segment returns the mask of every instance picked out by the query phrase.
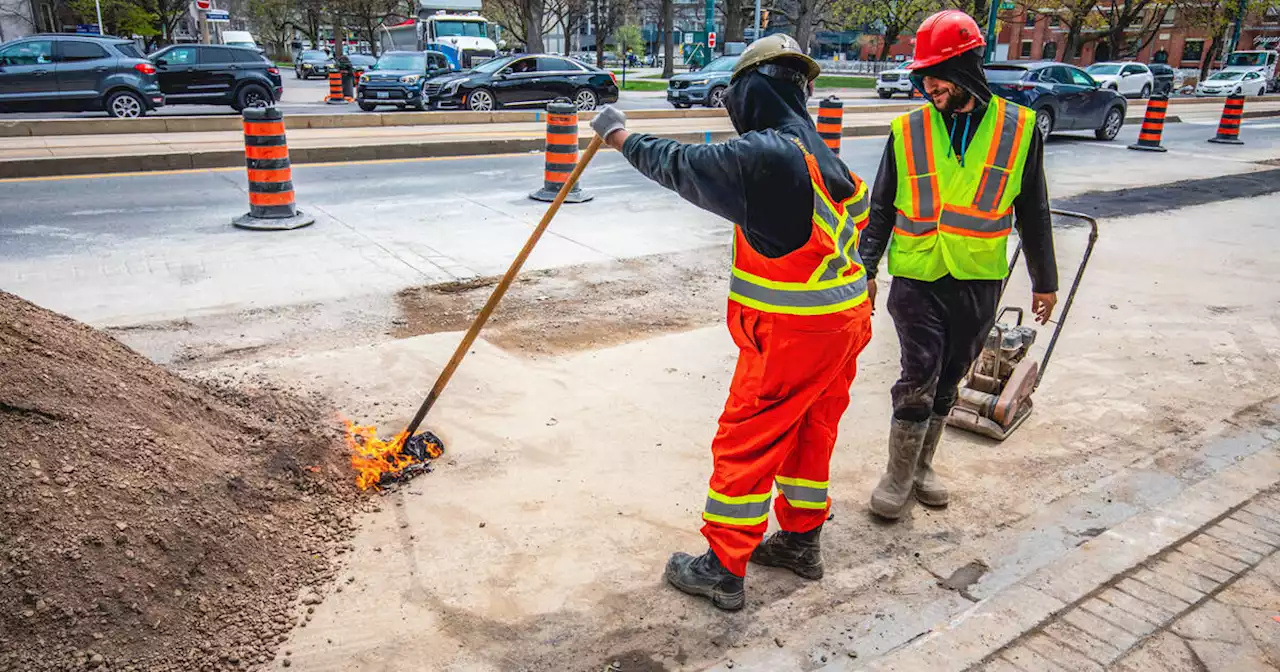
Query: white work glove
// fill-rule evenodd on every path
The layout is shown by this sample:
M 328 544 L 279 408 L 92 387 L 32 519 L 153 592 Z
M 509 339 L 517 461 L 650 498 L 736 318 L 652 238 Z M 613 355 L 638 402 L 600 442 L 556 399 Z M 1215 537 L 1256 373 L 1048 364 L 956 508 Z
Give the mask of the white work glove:
M 605 105 L 594 117 L 591 122 L 591 126 L 596 133 L 603 139 L 607 141 L 610 134 L 616 131 L 625 129 L 626 121 L 626 117 L 625 113 L 610 105 Z

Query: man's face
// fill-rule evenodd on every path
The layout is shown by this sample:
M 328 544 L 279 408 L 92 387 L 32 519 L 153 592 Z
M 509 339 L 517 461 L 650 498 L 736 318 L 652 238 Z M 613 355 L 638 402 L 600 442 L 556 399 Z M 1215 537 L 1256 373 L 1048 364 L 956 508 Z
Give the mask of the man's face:
M 969 93 L 961 87 L 950 81 L 930 76 L 925 76 L 922 83 L 925 91 L 929 96 L 936 108 L 943 112 L 954 113 L 958 111 L 968 103 L 971 97 Z

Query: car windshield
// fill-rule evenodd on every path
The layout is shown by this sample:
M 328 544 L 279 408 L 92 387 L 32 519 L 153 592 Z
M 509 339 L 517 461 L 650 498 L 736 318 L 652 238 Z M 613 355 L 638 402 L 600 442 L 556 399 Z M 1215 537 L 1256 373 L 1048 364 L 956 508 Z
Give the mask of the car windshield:
M 509 56 L 484 62 L 474 67 L 473 71 L 481 73 L 490 74 L 494 73 L 512 62 L 516 58 Z
M 425 72 L 426 68 L 426 59 L 424 54 L 394 54 L 385 54 L 380 57 L 374 67 L 377 70 L 385 70 L 416 71 Z
M 1265 64 L 1265 54 L 1260 52 L 1256 53 L 1251 53 L 1237 52 L 1229 55 L 1226 66 L 1260 66 Z
M 1219 72 L 1212 75 L 1207 79 L 1210 81 L 1232 81 L 1240 79 L 1244 74 L 1241 72 Z
M 1122 67 L 1120 64 L 1095 64 L 1088 66 L 1085 70 L 1091 75 L 1114 75 L 1119 73 Z
M 1027 69 L 1020 67 L 995 67 L 989 66 L 983 69 L 987 77 L 988 81 L 996 83 L 1010 83 L 1019 81 L 1026 75 Z
M 732 70 L 738 59 L 738 56 L 724 56 L 711 61 L 706 67 L 701 70 L 704 72 L 728 72 Z
M 459 36 L 470 37 L 486 37 L 486 24 L 481 21 L 443 20 L 433 21 L 435 28 L 435 34 L 439 37 Z
M 134 44 L 130 43 L 119 43 L 115 45 L 121 53 L 127 57 L 141 59 L 143 57 Z
M 324 53 L 317 50 L 311 51 L 304 51 L 301 56 L 301 60 L 325 60 L 328 56 Z
M 352 64 L 357 65 L 367 66 L 375 63 L 376 59 L 370 56 L 364 55 L 349 55 L 348 57 Z

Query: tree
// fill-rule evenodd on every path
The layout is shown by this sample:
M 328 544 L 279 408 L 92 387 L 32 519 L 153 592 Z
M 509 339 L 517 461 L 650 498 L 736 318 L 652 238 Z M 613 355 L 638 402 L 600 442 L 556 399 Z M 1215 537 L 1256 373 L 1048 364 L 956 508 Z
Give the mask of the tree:
M 663 68 L 662 77 L 669 80 L 674 74 L 674 0 L 661 0 L 661 22 L 663 37 Z
M 597 67 L 604 67 L 604 50 L 606 39 L 622 22 L 622 13 L 619 9 L 615 0 L 592 0 Z
M 645 46 L 642 32 L 638 26 L 629 24 L 620 27 L 613 33 L 613 37 L 618 53 L 621 58 L 625 59 L 628 52 L 635 52 L 639 54 L 643 54 Z
M 396 0 L 342 0 L 344 12 L 351 25 L 356 27 L 358 36 L 368 41 L 373 55 L 377 56 L 379 52 L 377 34 L 378 28 L 394 15 L 399 8 L 400 3 Z
M 543 34 L 549 26 L 544 23 L 547 18 L 547 0 L 485 0 L 484 9 L 486 16 L 498 24 L 518 41 L 523 43 L 527 53 L 540 53 L 544 51 Z
M 1100 28 L 1103 32 L 1095 38 L 1099 41 L 1105 40 L 1113 57 L 1119 59 L 1135 57 L 1138 52 L 1153 40 L 1170 5 L 1170 0 L 1127 0 L 1098 6 L 1097 13 L 1100 18 Z
M 301 23 L 296 26 L 306 34 L 314 50 L 320 48 L 320 34 L 324 16 L 324 6 L 322 0 L 291 0 L 297 2 L 298 12 Z
M 277 56 L 288 53 L 286 46 L 292 36 L 295 13 L 294 4 L 289 0 L 251 0 L 248 4 L 248 11 L 260 38 L 268 45 L 270 53 Z
M 844 28 L 860 28 L 873 25 L 881 26 L 883 33 L 883 39 L 877 60 L 886 60 L 890 50 L 902 34 L 913 32 L 925 17 L 939 9 L 936 0 L 838 0 L 832 9 L 833 18 L 838 25 Z
M 104 34 L 115 35 L 137 35 L 147 39 L 160 34 L 156 27 L 157 15 L 136 3 L 128 0 L 101 0 L 102 30 Z M 97 23 L 97 6 L 94 0 L 73 0 L 67 4 L 71 12 L 79 16 L 82 23 Z
M 786 3 L 775 3 L 773 11 L 783 14 L 795 28 L 795 38 L 803 51 L 808 52 L 816 29 L 831 13 L 837 3 L 846 2 L 850 5 L 854 4 L 853 0 L 792 0 Z M 892 2 L 895 0 L 872 0 L 876 2 Z M 911 3 L 916 0 L 904 0 Z
M 754 5 L 754 0 L 721 0 L 719 6 L 724 19 L 724 35 L 720 38 L 725 42 L 740 42 L 745 40 L 745 34 L 744 29 L 749 25 L 753 25 Z
M 564 43 L 563 52 L 565 56 L 571 55 L 573 36 L 577 34 L 579 29 L 585 21 L 588 11 L 588 0 L 550 0 L 547 11 L 554 20 L 554 25 L 558 25 L 564 37 Z
M 155 26 L 158 32 L 158 37 L 166 44 L 173 44 L 176 40 L 177 28 L 188 15 L 191 4 L 190 0 L 151 0 L 149 9 L 155 14 Z M 148 45 L 155 47 L 160 45 Z

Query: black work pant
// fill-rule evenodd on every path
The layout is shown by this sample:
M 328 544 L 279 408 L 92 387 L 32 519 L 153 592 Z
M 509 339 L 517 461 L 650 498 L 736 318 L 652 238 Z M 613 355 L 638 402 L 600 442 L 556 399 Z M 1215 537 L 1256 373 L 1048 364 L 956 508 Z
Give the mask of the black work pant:
M 909 421 L 927 421 L 931 413 L 945 416 L 956 402 L 959 383 L 981 350 L 995 319 L 1002 286 L 999 280 L 958 280 L 948 275 L 932 282 L 896 277 L 892 280 L 887 306 L 895 325 L 901 347 L 901 376 L 891 389 L 894 418 Z

